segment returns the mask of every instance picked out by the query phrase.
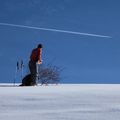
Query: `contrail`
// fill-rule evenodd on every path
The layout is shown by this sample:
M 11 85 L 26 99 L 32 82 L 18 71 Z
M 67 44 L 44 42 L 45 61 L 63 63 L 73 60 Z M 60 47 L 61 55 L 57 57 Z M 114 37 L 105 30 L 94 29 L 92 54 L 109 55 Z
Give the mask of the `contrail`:
M 49 31 L 56 32 L 65 33 L 77 35 L 82 35 L 87 36 L 98 37 L 107 38 L 111 38 L 113 37 L 103 35 L 99 35 L 95 34 L 86 33 L 71 31 L 64 30 L 54 29 L 49 28 L 35 27 L 29 26 L 14 24 L 4 23 L 0 23 L 0 25 L 5 26 L 17 27 L 22 28 L 34 29 L 39 30 Z

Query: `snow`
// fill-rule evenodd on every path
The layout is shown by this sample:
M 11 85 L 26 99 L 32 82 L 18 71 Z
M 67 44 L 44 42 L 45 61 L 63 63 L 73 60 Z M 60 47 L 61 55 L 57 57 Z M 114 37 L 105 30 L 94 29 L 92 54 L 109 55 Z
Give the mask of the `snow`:
M 45 86 L 23 87 L 15 87 L 11 85 L 5 84 L 0 84 L 0 120 L 120 120 L 120 85 L 118 84 L 66 84 L 52 85 Z

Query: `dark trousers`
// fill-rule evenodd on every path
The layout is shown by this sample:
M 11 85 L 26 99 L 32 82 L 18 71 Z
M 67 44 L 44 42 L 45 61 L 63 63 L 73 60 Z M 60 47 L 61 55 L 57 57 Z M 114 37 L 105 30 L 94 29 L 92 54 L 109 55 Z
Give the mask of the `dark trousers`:
M 31 85 L 36 85 L 36 81 L 37 71 L 36 66 L 36 62 L 32 61 L 29 61 L 29 68 L 31 75 L 31 83 L 32 81 Z

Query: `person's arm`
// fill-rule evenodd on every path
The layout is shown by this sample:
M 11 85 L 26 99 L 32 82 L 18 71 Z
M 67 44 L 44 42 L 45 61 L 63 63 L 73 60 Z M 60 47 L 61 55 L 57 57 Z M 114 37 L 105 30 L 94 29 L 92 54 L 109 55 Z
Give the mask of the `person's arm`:
M 41 48 L 39 49 L 38 50 L 38 64 L 42 64 L 42 48 Z

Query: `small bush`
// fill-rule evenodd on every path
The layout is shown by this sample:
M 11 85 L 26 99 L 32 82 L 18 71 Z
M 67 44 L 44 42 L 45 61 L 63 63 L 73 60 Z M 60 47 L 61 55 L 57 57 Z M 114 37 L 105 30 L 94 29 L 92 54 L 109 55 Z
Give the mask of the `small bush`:
M 45 65 L 47 66 L 40 65 L 38 68 L 38 82 L 42 84 L 40 85 L 47 84 L 45 85 L 50 84 L 58 84 L 59 83 L 61 78 L 60 75 L 60 74 L 62 70 L 61 68 L 53 65 Z

